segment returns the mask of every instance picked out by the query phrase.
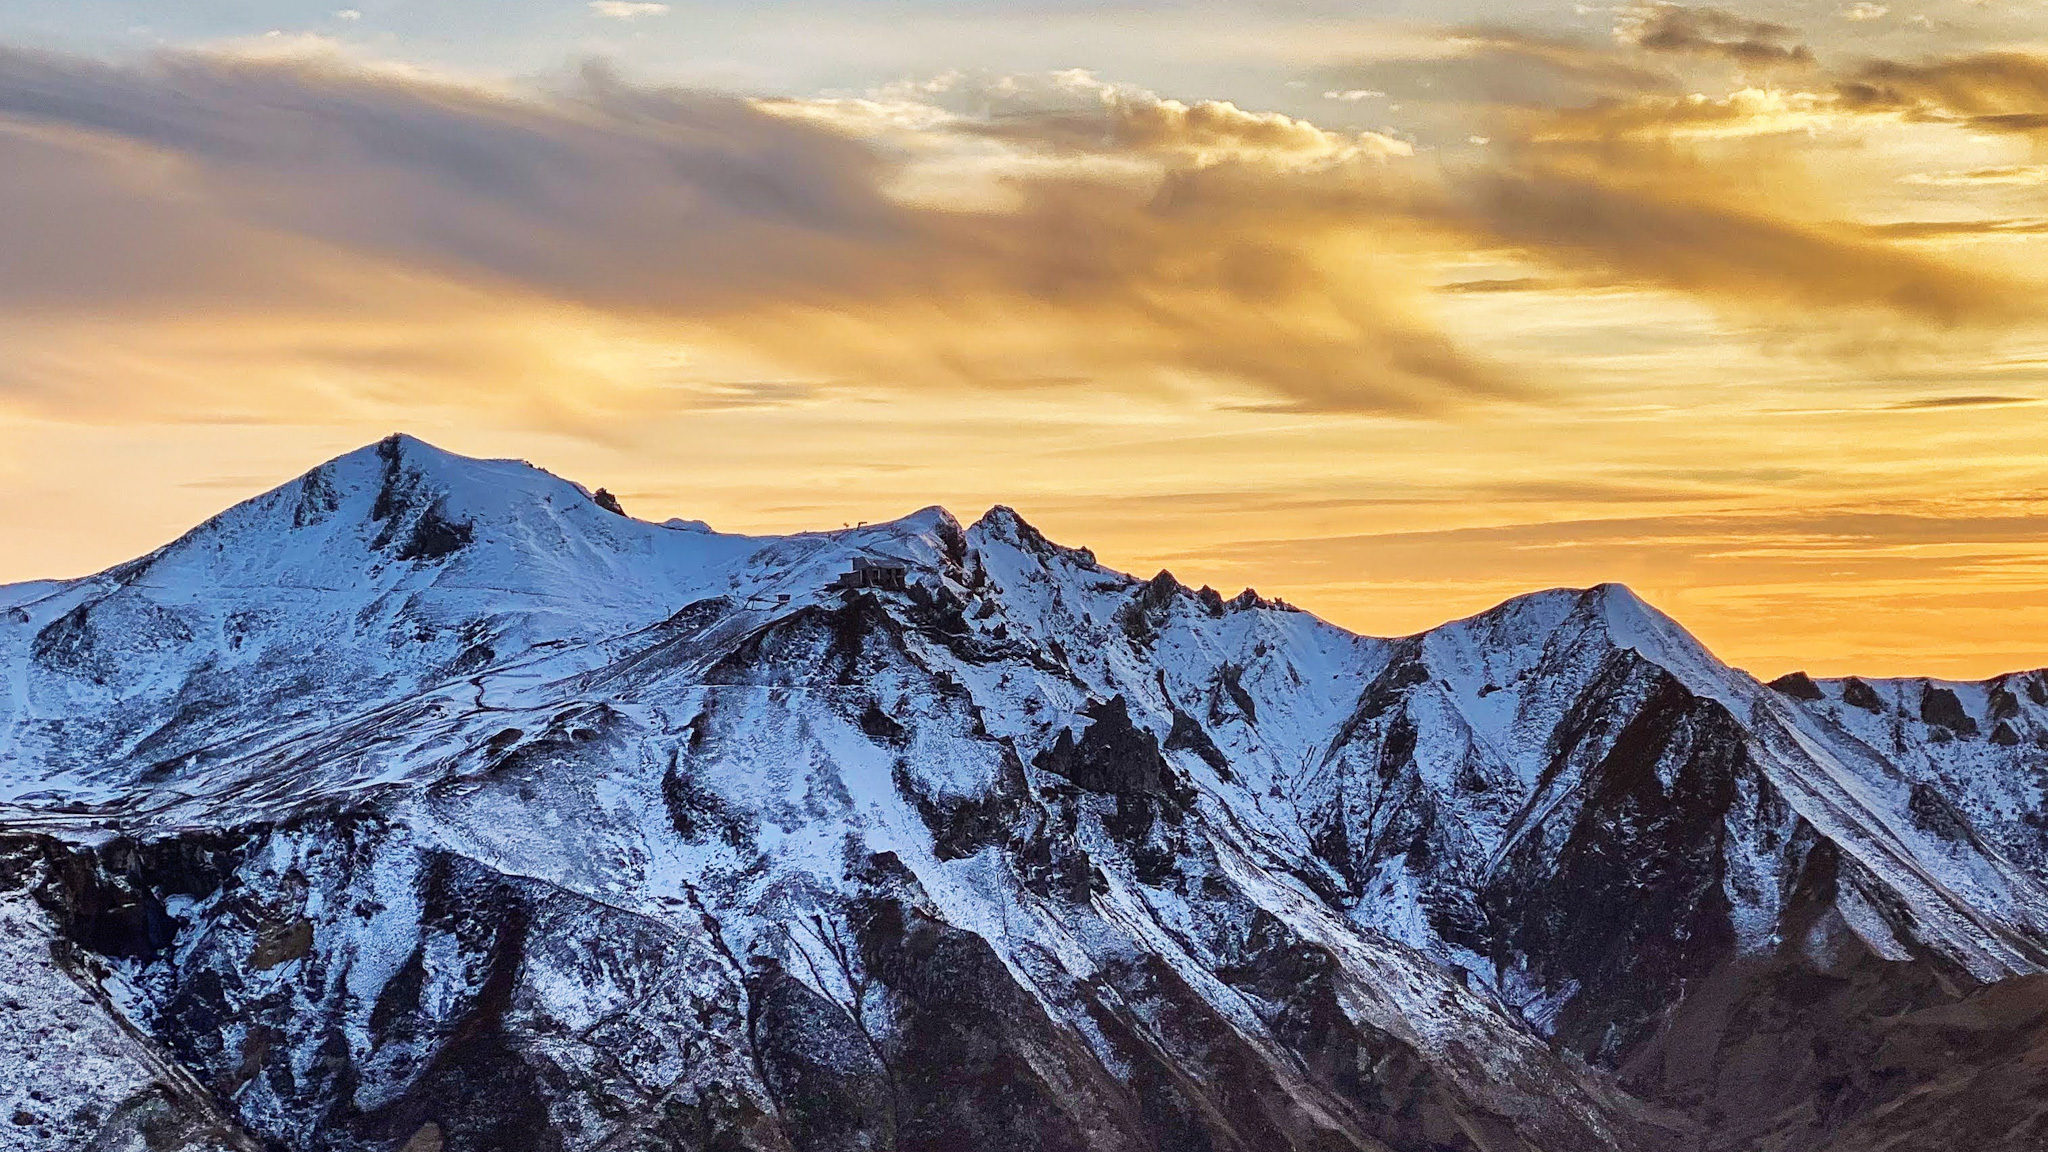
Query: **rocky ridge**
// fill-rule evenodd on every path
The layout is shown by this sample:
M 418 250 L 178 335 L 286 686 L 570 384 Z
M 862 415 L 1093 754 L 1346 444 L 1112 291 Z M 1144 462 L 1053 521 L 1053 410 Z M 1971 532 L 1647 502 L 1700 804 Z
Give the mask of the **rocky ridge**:
M 999 508 L 966 527 L 939 508 L 847 531 L 757 539 L 634 520 L 584 488 L 517 462 L 469 460 L 396 436 L 232 509 L 155 553 L 90 578 L 0 588 L 0 1013 L 0 1148 L 301 1149 L 1538 1150 L 2038 1148 L 2048 1137 L 2048 673 L 1984 681 L 1751 679 L 1620 585 L 1541 592 L 1410 638 L 1361 638 L 1280 603 L 1117 574 Z M 856 557 L 906 563 L 906 592 L 826 590 Z

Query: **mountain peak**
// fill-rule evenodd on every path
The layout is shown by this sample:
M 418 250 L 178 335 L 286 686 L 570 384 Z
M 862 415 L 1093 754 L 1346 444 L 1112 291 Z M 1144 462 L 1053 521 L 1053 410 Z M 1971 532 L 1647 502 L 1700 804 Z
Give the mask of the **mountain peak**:
M 592 491 L 521 459 L 474 457 L 447 450 L 410 434 L 396 433 L 344 455 L 313 471 L 351 472 L 374 466 L 386 486 L 402 481 L 438 496 L 478 494 L 493 491 L 548 497 L 570 488 L 588 499 L 594 499 Z
M 1602 582 L 1584 590 L 1582 597 L 1588 604 L 1596 606 L 1611 626 L 1638 631 L 1647 628 L 1677 627 L 1675 621 L 1627 584 L 1619 582 Z
M 395 432 L 385 437 L 341 454 L 310 470 L 308 474 L 348 475 L 367 470 L 401 469 L 447 483 L 476 481 L 507 468 L 545 475 L 545 471 L 523 460 L 473 457 L 444 448 L 409 433 Z
M 1015 509 L 1007 505 L 999 504 L 990 507 L 971 527 L 986 534 L 997 535 L 1009 538 L 1044 538 Z
M 999 504 L 993 506 L 967 530 L 972 538 L 1007 544 L 1020 550 L 1044 558 L 1066 556 L 1088 566 L 1094 566 L 1098 563 L 1092 550 L 1084 547 L 1069 547 L 1054 543 L 1013 508 Z
M 929 535 L 941 538 L 952 537 L 957 538 L 965 529 L 951 511 L 940 505 L 930 505 L 918 509 L 889 523 L 921 535 Z
M 1620 647 L 1632 649 L 1678 676 L 1695 692 L 1715 696 L 1727 695 L 1724 687 L 1734 672 L 1687 629 L 1624 584 L 1611 582 L 1597 585 L 1584 592 L 1583 602 L 1598 615 L 1612 641 Z
M 423 439 L 406 432 L 396 431 L 373 444 L 357 451 L 369 450 L 382 455 L 397 455 L 407 453 L 453 458 L 465 458 L 456 453 L 443 449 Z

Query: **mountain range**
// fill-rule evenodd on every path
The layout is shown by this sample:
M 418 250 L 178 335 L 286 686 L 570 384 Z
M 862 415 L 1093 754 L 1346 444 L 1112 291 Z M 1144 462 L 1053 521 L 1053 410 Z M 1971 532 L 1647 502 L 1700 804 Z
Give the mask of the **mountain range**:
M 89 577 L 0 587 L 0 1148 L 284 1152 L 858 1152 L 1999 1152 L 2048 1148 L 2048 671 L 1973 681 L 1748 676 L 1621 585 L 1541 591 L 1407 638 L 1361 637 L 1279 601 L 1116 573 L 998 506 L 967 526 L 940 508 L 847 530 L 758 538 L 630 519 L 613 499 L 520 462 L 470 460 L 397 435 L 226 511 L 149 555 Z M 905 569 L 904 589 L 846 587 L 859 561 Z

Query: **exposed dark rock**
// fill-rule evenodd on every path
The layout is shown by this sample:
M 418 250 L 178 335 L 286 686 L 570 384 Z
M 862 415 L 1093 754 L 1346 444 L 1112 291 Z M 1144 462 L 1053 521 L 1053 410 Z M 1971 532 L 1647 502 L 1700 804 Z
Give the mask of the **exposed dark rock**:
M 212 895 L 226 883 L 249 838 L 238 834 L 200 833 L 174 840 L 142 842 L 119 837 L 97 847 L 69 847 L 41 837 L 14 843 L 45 858 L 45 875 L 35 892 L 36 898 L 64 928 L 66 938 L 86 950 L 107 957 L 146 961 L 160 956 L 173 943 L 178 929 L 164 902 L 174 896 L 198 897 Z
M 410 479 L 405 469 L 404 450 L 405 436 L 394 434 L 377 443 L 376 454 L 382 463 L 382 479 L 378 493 L 373 502 L 371 514 L 374 520 L 385 521 L 401 516 L 411 507 L 412 496 Z
M 1920 716 L 1924 722 L 1942 726 L 1959 735 L 1970 736 L 1978 735 L 1979 730 L 1977 724 L 1964 710 L 1956 694 L 1949 689 L 1930 686 L 1923 692 L 1920 705 Z
M 1854 677 L 1844 680 L 1842 698 L 1845 704 L 1874 713 L 1884 712 L 1884 705 L 1882 700 L 1873 688 L 1862 680 Z
M 806 606 L 756 629 L 705 673 L 707 682 L 854 686 L 864 684 L 874 672 L 905 658 L 903 627 L 871 593 L 857 593 L 838 606 Z
M 1132 724 L 1125 699 L 1119 695 L 1107 701 L 1092 701 L 1080 714 L 1090 722 L 1077 742 L 1070 729 L 1062 729 L 1053 746 L 1038 754 L 1037 767 L 1066 779 L 1087 790 L 1118 795 L 1133 794 L 1187 799 L 1187 788 L 1161 754 L 1156 738 Z
M 445 558 L 467 546 L 472 541 L 472 525 L 448 517 L 438 501 L 421 512 L 405 542 L 395 554 L 396 559 L 403 561 L 434 560 Z
M 371 510 L 372 519 L 382 525 L 371 546 L 379 551 L 393 550 L 394 559 L 407 562 L 439 560 L 471 544 L 474 526 L 449 515 L 443 496 L 425 490 L 419 473 L 407 463 L 404 437 L 395 435 L 380 442 L 375 450 L 382 463 L 382 480 Z
M 1076 840 L 1078 810 L 1070 797 L 1056 800 L 1046 807 L 1044 818 L 1032 822 L 1011 849 L 1011 858 L 1025 889 L 1043 898 L 1057 900 L 1069 905 L 1085 906 L 1092 896 L 1100 894 L 1107 889 L 1106 879 Z
M 1258 719 L 1256 702 L 1242 684 L 1244 668 L 1228 662 L 1219 665 L 1218 687 L 1223 695 L 1230 700 L 1245 723 L 1256 726 Z M 1212 704 L 1212 717 L 1216 710 Z
M 917 582 L 909 585 L 907 594 L 913 608 L 907 618 L 921 633 L 943 645 L 956 656 L 970 664 L 985 664 L 1003 653 L 1000 646 L 992 649 L 984 644 L 968 622 L 965 603 L 946 584 Z
M 1349 1103 L 1315 1080 L 1288 1075 L 1233 1028 L 1171 968 L 1149 955 L 1107 968 L 1099 979 L 1103 991 L 1091 999 L 1098 1025 L 1121 1051 L 1146 1125 L 1166 1148 L 1360 1150 L 1373 1149 L 1373 1141 L 1353 1120 Z M 1470 1148 L 1446 1143 L 1445 1148 Z
M 867 1152 L 897 1148 L 894 1086 L 876 1043 L 844 1007 L 829 1001 L 787 974 L 779 962 L 763 958 L 748 979 L 749 1028 L 764 1081 L 775 1102 L 780 1127 L 795 1152 Z
M 911 801 L 934 838 L 935 853 L 941 861 L 969 857 L 987 847 L 1007 842 L 1014 830 L 1027 786 L 1022 765 L 1007 745 L 1002 748 L 1004 771 L 996 786 L 986 794 L 966 797 L 931 794 L 917 783 L 905 762 L 898 760 L 893 779 L 899 792 Z
M 339 494 L 332 479 L 330 466 L 324 465 L 305 474 L 299 482 L 299 498 L 293 514 L 293 527 L 303 528 L 323 521 L 339 509 Z
M 617 497 L 601 486 L 592 495 L 591 500 L 598 506 L 622 517 L 627 515 Z
M 1774 956 L 1731 959 L 1700 979 L 1675 1008 L 1663 1032 L 1628 1054 L 1620 1067 L 1633 1088 L 1689 1110 L 1708 1127 L 1707 1152 L 1744 1152 L 1756 1148 L 1826 1149 L 1830 1152 L 1876 1152 L 1880 1149 L 1986 1148 L 2017 1152 L 2048 1130 L 2048 1106 L 2031 1084 L 2048 1083 L 2048 1026 L 2044 978 L 2037 976 L 1972 993 L 1969 979 L 1933 960 L 1887 961 L 1869 950 L 1835 911 L 1839 886 L 1859 882 L 1831 844 L 1817 839 L 1808 853 L 1787 917 L 1787 940 Z M 1983 1107 L 1973 1112 L 1964 1102 L 1974 1097 Z
M 248 963 L 253 970 L 263 971 L 305 958 L 311 951 L 313 943 L 313 924 L 301 916 L 281 925 L 267 924 L 259 934 L 256 947 L 250 954 Z
M 1431 683 L 1433 678 L 1422 657 L 1419 645 L 1404 645 L 1367 687 L 1361 697 L 1357 714 L 1362 719 L 1377 718 L 1400 703 L 1410 689 Z
M 1989 691 L 1987 702 L 1987 721 L 1995 722 L 2017 718 L 2021 713 L 2021 707 L 2018 699 L 2006 684 L 2000 682 Z
M 1150 580 L 1139 586 L 1134 596 L 1117 610 L 1116 618 L 1126 634 L 1133 642 L 1141 645 L 1150 643 L 1156 636 L 1173 605 L 1187 591 L 1168 570 L 1163 569 Z
M 1286 611 L 1296 611 L 1292 606 L 1279 599 L 1268 599 L 1260 595 L 1254 588 L 1247 587 L 1228 601 L 1228 607 L 1233 610 L 1241 610 L 1260 609 Z
M 1232 779 L 1228 759 L 1199 722 L 1187 714 L 1175 709 L 1173 725 L 1163 746 L 1167 751 L 1190 751 L 1216 771 L 1226 780 Z
M 955 573 L 971 579 L 976 575 L 968 571 L 970 558 L 965 529 L 950 512 L 940 509 L 933 531 L 939 542 L 943 559 Z M 968 587 L 974 587 L 975 583 L 969 582 Z
M 1769 682 L 1768 686 L 1781 693 L 1796 699 L 1814 701 L 1824 699 L 1824 694 L 1817 683 L 1803 671 L 1795 671 L 1779 677 Z
M 1069 549 L 1052 542 L 1011 508 L 997 504 L 984 515 L 983 522 L 1013 541 L 1022 549 L 1035 556 L 1046 559 L 1062 556 L 1082 557 L 1086 550 Z
M 2028 1152 L 2048 1142 L 2048 976 L 2036 974 L 1984 988 L 1956 1003 L 1934 994 L 1901 999 L 1907 1011 L 1867 1010 L 1841 1013 L 1857 1043 L 1847 1045 L 1831 1038 L 1814 1046 L 1837 1070 L 1819 1085 L 1824 1121 L 1831 1127 L 1829 1152 L 1945 1152 L 1966 1148 L 1976 1152 Z M 1733 1152 L 1737 1145 L 1724 1141 L 1720 1146 Z M 1869 1065 L 1854 1059 L 1868 1053 Z
M 904 1152 L 1085 1152 L 1143 1148 L 1125 1096 L 1074 1035 L 1055 1026 L 1033 998 L 1020 989 L 987 942 L 893 899 L 879 898 L 865 904 L 860 923 L 861 961 L 887 991 L 892 1025 L 887 1045 L 897 1091 L 897 1148 Z
M 1738 783 L 1767 790 L 1747 760 L 1738 724 L 1717 704 L 1696 699 L 1663 671 L 1622 660 L 1587 695 L 1642 700 L 1611 735 L 1589 725 L 1557 754 L 1560 765 L 1584 757 L 1583 804 L 1559 845 L 1551 834 L 1525 834 L 1484 892 L 1483 902 L 1498 961 L 1527 956 L 1540 983 L 1547 988 L 1580 987 L 1555 1022 L 1556 1041 L 1596 1062 L 1609 1062 L 1659 1029 L 1664 1014 L 1686 987 L 1733 955 L 1736 941 L 1724 888 L 1723 818 L 1734 802 Z
M 1924 782 L 1915 782 L 1910 789 L 1908 813 L 1916 826 L 1948 842 L 1967 843 L 1974 837 L 1968 822 L 1936 788 Z
M 906 734 L 906 729 L 882 710 L 877 702 L 869 701 L 857 721 L 863 732 L 871 738 L 892 743 L 900 742 Z
M 352 1129 L 371 1140 L 397 1142 L 409 1139 L 428 1123 L 436 1124 L 447 1152 L 556 1152 L 564 1143 L 547 1107 L 548 1097 L 536 1069 L 527 1063 L 506 1026 L 532 915 L 528 902 L 511 884 L 480 874 L 467 863 L 436 856 L 424 885 L 426 924 L 453 937 L 461 949 L 478 960 L 478 982 L 465 988 L 460 1007 L 436 1029 L 439 1045 L 401 1097 L 359 1113 L 353 1101 L 339 1093 L 326 1122 L 330 1129 Z

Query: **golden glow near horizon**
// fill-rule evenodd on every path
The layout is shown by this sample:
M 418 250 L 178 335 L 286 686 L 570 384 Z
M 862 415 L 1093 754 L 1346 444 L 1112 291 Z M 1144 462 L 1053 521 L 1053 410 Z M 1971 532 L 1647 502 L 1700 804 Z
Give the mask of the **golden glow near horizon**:
M 637 81 L 596 65 L 541 83 L 461 78 L 330 43 L 236 43 L 145 57 L 0 50 L 0 582 L 82 574 L 146 551 L 223 506 L 397 428 L 471 455 L 514 455 L 621 496 L 636 516 L 703 518 L 722 530 L 786 531 L 883 518 L 941 502 L 966 519 L 999 502 L 1116 566 L 1234 590 L 1249 583 L 1363 632 L 1410 632 L 1539 587 L 1623 580 L 1751 671 L 1976 676 L 2048 662 L 2048 50 L 1909 13 L 1802 28 L 1784 14 L 1648 5 L 1575 32 L 1358 23 L 1259 27 L 1258 53 L 1289 78 L 1270 111 L 1234 90 L 1157 93 L 1102 72 L 948 72 L 858 89 L 764 95 Z

